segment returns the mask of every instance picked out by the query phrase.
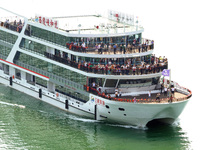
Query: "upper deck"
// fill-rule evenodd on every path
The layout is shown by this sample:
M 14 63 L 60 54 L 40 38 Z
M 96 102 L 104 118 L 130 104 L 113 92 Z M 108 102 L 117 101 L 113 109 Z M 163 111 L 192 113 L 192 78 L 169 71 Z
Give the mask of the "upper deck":
M 128 21 L 124 22 L 117 20 L 117 18 L 116 17 L 110 18 L 104 16 L 98 15 L 80 15 L 78 16 L 74 16 L 58 17 L 54 17 L 54 19 L 58 20 L 59 24 L 59 29 L 63 31 L 67 32 L 70 34 L 81 34 L 81 36 L 86 35 L 92 37 L 97 37 L 95 36 L 101 37 L 105 37 L 120 36 L 134 33 L 137 31 L 142 31 L 143 29 L 143 27 L 136 24 L 132 21 Z
M 28 35 L 23 37 L 29 40 L 29 44 L 33 41 L 47 46 L 56 49 L 78 56 L 92 57 L 99 58 L 108 58 L 112 55 L 113 58 L 128 57 L 143 56 L 151 54 L 154 47 L 154 42 L 151 40 L 142 38 L 141 34 L 144 28 L 138 25 L 138 20 L 134 21 L 134 18 L 128 17 L 124 19 L 115 13 L 110 17 L 104 17 L 100 15 L 89 15 L 73 16 L 59 17 L 49 18 L 41 16 L 37 16 L 34 18 L 30 19 L 8 11 L 9 15 L 0 18 L 1 27 L 5 27 L 3 30 L 7 32 L 11 30 L 15 32 L 9 32 L 18 36 L 17 31 L 19 34 L 24 26 L 26 28 L 25 32 L 20 35 Z M 1 8 L 2 10 L 7 12 L 7 10 Z M 97 54 L 104 54 L 102 55 L 95 55 Z M 120 54 L 127 54 L 125 56 Z M 5 30 L 5 28 L 9 29 L 9 30 Z

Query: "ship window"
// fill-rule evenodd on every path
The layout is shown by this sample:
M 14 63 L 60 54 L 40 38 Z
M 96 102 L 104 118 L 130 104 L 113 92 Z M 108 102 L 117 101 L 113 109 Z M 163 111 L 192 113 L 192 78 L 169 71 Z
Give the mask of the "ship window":
M 117 83 L 117 80 L 115 79 L 107 79 L 106 82 L 105 87 L 115 87 Z
M 125 111 L 125 109 L 123 108 L 119 108 L 120 111 Z
M 109 106 L 108 105 L 104 105 L 107 106 L 105 107 L 109 109 Z

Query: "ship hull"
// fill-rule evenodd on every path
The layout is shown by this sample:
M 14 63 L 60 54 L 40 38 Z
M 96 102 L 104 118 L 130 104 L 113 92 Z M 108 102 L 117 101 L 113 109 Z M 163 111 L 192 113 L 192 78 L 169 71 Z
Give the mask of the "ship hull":
M 114 122 L 120 124 L 133 125 L 141 127 L 145 127 L 150 121 L 159 119 L 167 123 L 173 123 L 173 121 L 177 119 L 185 107 L 189 99 L 182 101 L 170 103 L 156 103 L 152 104 L 148 103 L 139 103 L 125 102 L 113 101 L 105 99 L 96 95 L 90 94 L 88 102 L 84 103 L 77 100 L 68 96 L 64 96 L 60 93 L 58 97 L 55 93 L 52 93 L 42 88 L 42 95 L 39 94 L 39 88 L 33 85 L 29 84 L 25 80 L 12 79 L 12 85 L 10 85 L 10 76 L 6 74 L 2 71 L 0 71 L 0 83 L 11 87 L 19 91 L 27 94 L 38 99 L 54 106 L 65 111 L 79 115 L 97 120 L 101 120 L 105 121 Z
M 146 126 L 148 122 L 155 120 L 159 120 L 165 123 L 171 124 L 172 123 L 177 119 L 184 109 L 187 104 L 189 99 L 187 99 L 187 100 L 179 102 L 167 103 L 145 104 L 138 103 L 117 102 L 112 102 L 107 101 L 106 103 L 109 107 L 109 108 L 98 105 L 98 112 L 101 117 L 99 118 L 106 118 L 106 120 L 117 122 L 121 124 L 129 124 L 144 127 Z

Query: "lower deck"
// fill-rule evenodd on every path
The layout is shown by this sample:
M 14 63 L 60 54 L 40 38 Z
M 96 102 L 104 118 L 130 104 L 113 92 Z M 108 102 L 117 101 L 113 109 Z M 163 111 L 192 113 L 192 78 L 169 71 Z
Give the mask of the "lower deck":
M 159 98 L 160 100 L 155 99 L 157 98 L 157 94 L 159 93 L 151 93 L 151 96 L 148 95 L 150 94 L 143 94 L 135 96 L 123 96 L 120 98 L 125 99 L 133 99 L 134 101 L 134 97 L 135 97 L 137 101 L 136 100 L 136 104 L 137 102 L 142 103 L 167 103 L 171 101 L 168 100 L 170 100 L 170 96 L 168 92 L 166 96 L 164 93 L 162 93 L 158 92 L 160 93 Z M 174 94 L 172 96 L 172 100 L 171 102 L 175 102 L 180 101 L 187 99 L 187 95 L 180 92 L 174 92 Z
M 183 101 L 190 98 L 192 95 L 191 91 L 180 86 L 176 83 L 176 85 L 174 85 L 175 89 L 174 95 L 169 89 L 168 92 L 164 92 L 162 89 L 162 94 L 160 88 L 156 90 L 152 90 L 150 95 L 149 92 L 149 91 L 145 90 L 147 91 L 129 92 L 125 93 L 117 92 L 110 94 L 101 93 L 97 90 L 93 88 L 89 87 L 89 91 L 94 94 L 102 97 L 108 99 L 115 101 L 125 102 L 138 103 L 171 103 L 181 101 Z M 120 88 L 119 90 L 121 90 Z M 127 90 L 128 92 L 128 89 Z

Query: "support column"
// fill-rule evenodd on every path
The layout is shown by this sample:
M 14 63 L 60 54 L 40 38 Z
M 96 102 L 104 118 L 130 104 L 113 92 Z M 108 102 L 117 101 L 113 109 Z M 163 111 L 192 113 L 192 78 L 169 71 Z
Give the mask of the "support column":
M 22 83 L 26 83 L 26 72 L 21 71 L 21 79 Z
M 78 56 L 76 56 L 76 61 L 78 64 Z
M 15 68 L 14 68 L 10 66 L 9 67 L 9 74 L 11 77 L 15 77 Z
M 53 92 L 54 94 L 55 90 L 55 84 L 49 81 L 47 83 L 47 88 L 49 92 Z

